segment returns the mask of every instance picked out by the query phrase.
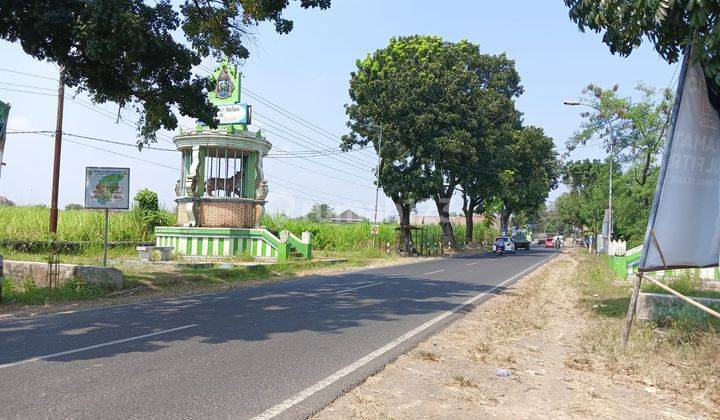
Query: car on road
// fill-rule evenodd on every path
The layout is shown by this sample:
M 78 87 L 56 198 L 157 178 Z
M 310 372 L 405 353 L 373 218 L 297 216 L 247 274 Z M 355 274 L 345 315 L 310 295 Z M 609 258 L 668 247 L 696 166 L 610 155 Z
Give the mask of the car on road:
M 530 242 L 525 236 L 521 235 L 516 235 L 511 238 L 511 239 L 515 247 L 515 249 L 522 249 L 529 250 L 530 248 Z
M 499 250 L 497 248 L 497 243 L 502 239 L 505 244 L 505 248 L 504 251 L 506 253 L 515 253 L 516 249 L 516 247 L 513 241 L 510 237 L 497 237 L 494 242 L 492 252 L 496 254 Z
M 553 238 L 549 237 L 545 240 L 545 248 L 552 248 L 554 247 L 554 243 Z

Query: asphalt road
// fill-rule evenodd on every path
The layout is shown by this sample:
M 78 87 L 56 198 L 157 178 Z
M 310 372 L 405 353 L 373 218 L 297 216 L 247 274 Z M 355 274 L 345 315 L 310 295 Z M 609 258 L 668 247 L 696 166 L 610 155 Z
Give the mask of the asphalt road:
M 352 272 L 333 276 L 309 277 L 287 282 L 217 293 L 0 322 L 0 418 L 272 418 L 303 418 L 311 415 L 424 338 L 448 324 L 471 305 L 483 302 L 554 255 L 554 251 L 537 248 L 502 257 L 484 254 Z

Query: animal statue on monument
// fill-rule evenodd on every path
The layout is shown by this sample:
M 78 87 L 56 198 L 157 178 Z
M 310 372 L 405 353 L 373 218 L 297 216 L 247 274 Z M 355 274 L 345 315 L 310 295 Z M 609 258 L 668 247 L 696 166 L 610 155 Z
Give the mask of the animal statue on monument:
M 256 185 L 256 190 L 255 201 L 264 201 L 267 196 L 269 192 L 268 182 L 261 178 L 259 178 Z M 255 226 L 259 227 L 263 216 L 265 211 L 263 204 L 255 204 Z
M 232 176 L 228 178 L 217 177 L 209 178 L 205 184 L 205 190 L 208 196 L 216 196 L 214 192 L 225 191 L 225 197 L 230 197 L 234 194 L 237 198 L 241 196 L 240 192 L 243 175 L 242 171 L 238 171 Z

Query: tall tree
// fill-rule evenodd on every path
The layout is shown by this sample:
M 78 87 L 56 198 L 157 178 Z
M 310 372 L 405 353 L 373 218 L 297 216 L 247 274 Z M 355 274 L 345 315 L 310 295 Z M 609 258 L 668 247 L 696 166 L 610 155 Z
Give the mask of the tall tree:
M 570 189 L 568 197 L 562 200 L 574 202 L 575 213 L 566 213 L 579 220 L 584 226 L 595 232 L 600 231 L 604 215 L 604 210 L 607 206 L 608 184 L 608 173 L 609 167 L 607 162 L 586 159 L 567 163 L 562 170 L 562 178 L 565 185 Z
M 674 98 L 670 89 L 665 89 L 661 94 L 655 89 L 640 83 L 635 88 L 638 99 L 619 96 L 617 85 L 610 89 L 604 89 L 592 83 L 584 89 L 581 104 L 589 106 L 592 110 L 581 114 L 584 119 L 580 127 L 567 142 L 568 151 L 592 141 L 599 141 L 609 153 L 612 149 L 612 159 L 622 165 L 631 165 L 635 174 L 635 181 L 641 186 L 645 185 L 664 143 L 669 123 Z
M 720 53 L 716 45 L 720 45 L 720 26 L 716 25 L 720 14 L 720 3 L 716 1 L 678 0 L 652 0 L 648 1 L 626 0 L 607 0 L 599 1 L 577 0 L 564 0 L 570 10 L 569 15 L 582 32 L 587 28 L 597 32 L 604 32 L 603 42 L 607 44 L 612 52 L 626 56 L 641 45 L 644 39 L 649 40 L 663 59 L 675 63 L 686 46 L 692 46 L 692 60 L 702 65 L 708 78 L 714 80 L 715 90 L 720 83 Z
M 330 222 L 336 215 L 333 208 L 329 205 L 325 203 L 315 203 L 312 207 L 310 211 L 305 216 L 309 221 L 322 223 L 323 222 Z
M 173 111 L 207 122 L 214 127 L 217 109 L 206 100 L 206 91 L 213 88 L 212 82 L 203 77 L 193 76 L 191 68 L 200 64 L 203 57 L 225 55 L 233 61 L 249 57 L 245 44 L 251 27 L 265 21 L 273 21 L 279 34 L 292 31 L 293 23 L 282 16 L 290 1 L 238 0 L 185 0 L 179 7 L 181 14 L 176 11 L 169 0 L 159 0 L 146 3 L 142 0 L 42 0 L 0 0 L 0 38 L 12 42 L 18 42 L 26 53 L 38 59 L 55 63 L 63 68 L 63 80 L 66 85 L 88 93 L 95 103 L 115 102 L 121 107 L 131 106 L 140 113 L 141 143 L 155 140 L 155 131 L 162 129 L 175 130 L 178 121 Z M 332 0 L 299 0 L 301 7 L 327 9 Z M 173 35 L 179 28 L 191 45 L 174 39 Z
M 343 150 L 372 145 L 380 157 L 379 185 L 387 196 L 391 198 L 398 210 L 401 232 L 401 251 L 410 251 L 410 213 L 417 203 L 432 197 L 434 184 L 432 162 L 425 158 L 433 152 L 432 143 L 437 135 L 437 127 L 440 123 L 440 113 L 431 105 L 440 86 L 435 82 L 436 72 L 428 71 L 435 63 L 443 44 L 441 38 L 426 36 L 413 36 L 402 38 L 393 38 L 387 47 L 376 51 L 362 60 L 356 60 L 357 70 L 351 73 L 349 93 L 352 101 L 346 108 L 350 133 L 343 137 Z
M 518 212 L 535 210 L 544 204 L 550 190 L 556 187 L 559 167 L 552 138 L 546 136 L 541 128 L 530 126 L 513 131 L 510 144 L 505 149 L 505 155 L 506 169 L 500 173 L 501 188 L 498 197 L 503 204 L 500 212 L 501 232 L 507 233 L 511 215 Z
M 409 226 L 409 211 L 416 202 L 432 198 L 437 207 L 445 242 L 455 243 L 449 216 L 449 203 L 466 168 L 474 163 L 468 160 L 469 154 L 475 154 L 492 115 L 499 115 L 492 107 L 501 102 L 512 118 L 516 117 L 510 98 L 520 93 L 519 78 L 512 61 L 503 56 L 489 56 L 480 53 L 478 46 L 465 41 L 450 44 L 435 36 L 412 36 L 392 39 L 387 47 L 357 63 L 358 70 L 351 75 L 350 95 L 353 102 L 345 108 L 349 118 L 350 135 L 345 137 L 343 146 L 346 151 L 355 146 L 365 147 L 371 141 L 381 158 L 381 186 L 398 208 L 402 227 Z M 377 127 L 381 127 L 383 134 L 382 148 L 377 147 Z

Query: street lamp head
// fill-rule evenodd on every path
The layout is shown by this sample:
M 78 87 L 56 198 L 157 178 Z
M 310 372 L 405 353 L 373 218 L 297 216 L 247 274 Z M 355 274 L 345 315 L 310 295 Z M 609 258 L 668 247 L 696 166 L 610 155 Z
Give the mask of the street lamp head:
M 563 101 L 563 104 L 569 106 L 577 106 L 581 105 L 581 102 L 572 100 L 567 100 Z

